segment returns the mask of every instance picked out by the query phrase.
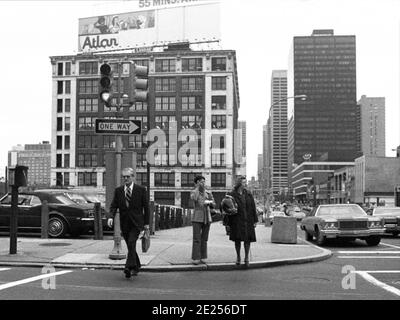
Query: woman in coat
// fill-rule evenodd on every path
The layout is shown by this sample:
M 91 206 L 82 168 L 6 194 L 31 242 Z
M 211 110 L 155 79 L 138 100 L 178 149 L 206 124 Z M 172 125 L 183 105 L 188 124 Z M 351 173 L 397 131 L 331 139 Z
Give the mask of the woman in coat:
M 240 252 L 241 248 L 241 242 L 244 242 L 245 255 L 244 262 L 247 268 L 249 265 L 249 259 L 250 243 L 256 241 L 255 228 L 258 220 L 256 208 L 253 196 L 246 188 L 246 176 L 239 176 L 233 189 L 228 195 L 232 196 L 234 198 L 237 205 L 237 214 L 229 216 L 229 220 L 230 232 L 229 239 L 235 242 L 235 246 L 237 257 L 236 264 L 240 266 L 241 258 Z

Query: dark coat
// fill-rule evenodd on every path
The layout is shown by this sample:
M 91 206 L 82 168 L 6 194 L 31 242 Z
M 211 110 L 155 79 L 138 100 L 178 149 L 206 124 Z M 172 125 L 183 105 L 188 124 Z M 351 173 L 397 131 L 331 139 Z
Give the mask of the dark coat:
M 234 190 L 227 194 L 231 195 L 235 200 L 238 206 L 238 210 L 237 214 L 229 217 L 230 234 L 229 239 L 232 241 L 246 241 L 255 242 L 256 238 L 254 225 L 258 220 L 256 208 L 253 196 L 248 190 L 244 190 L 242 196 L 236 191 Z
M 134 184 L 132 191 L 131 201 L 129 207 L 127 207 L 124 189 L 124 186 L 121 186 L 115 189 L 114 196 L 112 202 L 110 206 L 110 213 L 113 218 L 115 217 L 116 210 L 119 209 L 120 215 L 120 219 L 121 229 L 122 233 L 129 233 L 130 229 L 134 226 L 140 230 L 144 230 L 144 225 L 149 225 L 149 204 L 147 200 L 147 196 L 145 188 L 136 184 Z

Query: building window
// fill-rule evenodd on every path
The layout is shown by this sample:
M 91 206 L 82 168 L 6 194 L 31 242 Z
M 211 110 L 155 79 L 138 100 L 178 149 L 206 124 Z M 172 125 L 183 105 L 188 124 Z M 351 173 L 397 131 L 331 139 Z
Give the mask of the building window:
M 65 120 L 65 131 L 70 131 L 70 117 L 66 117 Z
M 176 100 L 176 98 L 174 97 L 166 96 L 164 97 L 155 97 L 156 110 L 175 110 Z
M 72 81 L 69 80 L 65 81 L 65 92 L 66 94 L 70 94 L 71 92 L 71 82 Z
M 81 167 L 97 167 L 97 155 L 95 154 L 78 154 L 78 166 Z
M 175 186 L 175 174 L 173 173 L 155 173 L 155 186 L 158 187 L 171 187 Z
M 225 135 L 212 135 L 211 140 L 211 148 L 214 149 L 224 149 L 225 147 Z
M 146 146 L 146 136 L 144 135 L 130 135 L 129 138 L 128 143 L 128 147 L 131 148 L 145 148 Z
M 158 191 L 154 192 L 154 199 L 157 204 L 166 205 L 174 205 L 175 203 L 175 193 L 173 192 L 156 192 Z
M 63 99 L 57 99 L 57 111 L 58 113 L 62 113 L 63 111 Z
M 168 129 L 170 126 L 170 122 L 176 122 L 176 120 L 175 116 L 156 116 L 155 119 L 155 126 L 159 128 L 160 129 Z
M 82 75 L 97 75 L 98 73 L 98 62 L 80 62 L 79 65 L 79 74 Z
M 146 167 L 147 163 L 146 157 L 146 153 L 137 153 L 136 159 L 136 163 L 138 167 Z
M 216 57 L 212 58 L 212 71 L 226 71 L 226 58 L 224 57 Z
M 66 62 L 65 65 L 65 75 L 71 75 L 71 62 Z
M 92 130 L 95 126 L 95 119 L 97 118 L 91 117 L 79 117 L 78 120 L 78 129 L 83 130 Z
M 174 59 L 156 59 L 156 64 L 155 71 L 158 72 L 175 72 L 176 68 L 176 60 Z
M 70 136 L 65 136 L 64 139 L 64 149 L 69 150 L 70 148 Z
M 211 187 L 225 187 L 226 185 L 226 173 L 211 173 Z
M 212 110 L 226 110 L 226 96 L 212 96 Z
M 226 157 L 225 153 L 212 153 L 211 156 L 211 166 L 214 167 L 221 167 L 226 165 Z
M 69 154 L 65 154 L 64 157 L 64 168 L 69 168 L 70 166 L 70 156 Z
M 142 173 L 136 173 L 136 183 L 142 186 L 146 186 L 147 188 L 147 173 L 146 173 L 140 172 Z
M 203 97 L 201 96 L 183 96 L 181 97 L 182 105 L 182 110 L 201 110 L 203 107 Z
M 212 77 L 212 90 L 226 90 L 226 77 L 224 76 L 222 77 Z
M 57 81 L 57 94 L 63 94 L 63 81 Z
M 183 173 L 182 171 L 181 176 L 181 186 L 184 187 L 193 187 L 194 185 L 194 179 L 197 175 L 201 175 L 201 173 Z
M 91 135 L 79 135 L 78 138 L 78 148 L 97 148 L 97 136 Z
M 57 117 L 57 131 L 62 131 L 63 129 L 63 124 L 62 126 L 63 121 L 63 118 L 61 117 Z
M 176 90 L 176 79 L 174 78 L 156 78 L 155 81 L 155 91 L 162 92 L 172 92 Z
M 192 116 L 184 115 L 186 116 L 182 116 L 182 128 L 187 129 L 191 128 L 196 129 L 201 129 L 202 127 L 202 116 L 200 115 Z
M 69 99 L 65 99 L 65 112 L 70 112 L 71 100 Z
M 147 103 L 145 102 L 136 102 L 131 106 L 129 107 L 129 111 L 143 111 L 141 110 L 146 111 L 147 109 Z
M 78 186 L 97 186 L 97 173 L 89 172 L 79 172 L 78 175 Z
M 79 112 L 98 112 L 98 99 L 96 98 L 88 98 L 84 99 L 79 99 Z
M 140 59 L 138 60 L 134 60 L 134 63 L 141 66 L 144 66 L 148 67 L 149 65 L 149 60 L 144 59 Z
M 58 76 L 62 76 L 63 74 L 63 63 L 61 62 L 57 64 L 57 68 L 58 68 L 57 74 Z
M 70 184 L 70 175 L 67 171 L 65 174 L 64 172 L 64 184 L 65 186 L 69 186 Z
M 115 148 L 115 137 L 114 135 L 110 136 L 104 135 L 103 138 L 103 148 L 109 149 L 114 148 Z
M 226 115 L 212 115 L 212 120 L 211 127 L 214 129 L 221 129 L 226 128 Z
M 183 58 L 182 61 L 182 70 L 183 72 L 202 71 L 202 58 Z
M 57 172 L 56 175 L 56 185 L 58 186 L 62 186 L 63 184 L 63 177 L 61 172 Z
M 98 81 L 96 80 L 79 80 L 79 93 L 82 94 L 97 94 L 98 92 Z
M 182 91 L 199 91 L 203 90 L 203 78 L 199 77 L 183 77 L 182 80 Z
M 56 157 L 56 168 L 61 168 L 62 166 L 62 154 L 57 154 Z

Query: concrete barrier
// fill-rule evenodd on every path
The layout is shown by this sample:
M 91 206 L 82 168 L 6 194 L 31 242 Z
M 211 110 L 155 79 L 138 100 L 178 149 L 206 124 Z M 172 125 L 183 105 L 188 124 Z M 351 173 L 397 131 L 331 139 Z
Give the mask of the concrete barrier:
M 271 243 L 276 243 L 297 244 L 297 221 L 295 217 L 275 216 L 273 222 L 271 236 Z

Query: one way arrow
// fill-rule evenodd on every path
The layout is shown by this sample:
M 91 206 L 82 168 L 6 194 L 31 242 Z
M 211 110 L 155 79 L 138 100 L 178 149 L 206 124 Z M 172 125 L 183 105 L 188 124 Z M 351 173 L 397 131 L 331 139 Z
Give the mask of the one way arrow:
M 137 129 L 140 127 L 136 125 L 133 121 L 129 121 L 129 132 L 130 134 L 137 130 Z

